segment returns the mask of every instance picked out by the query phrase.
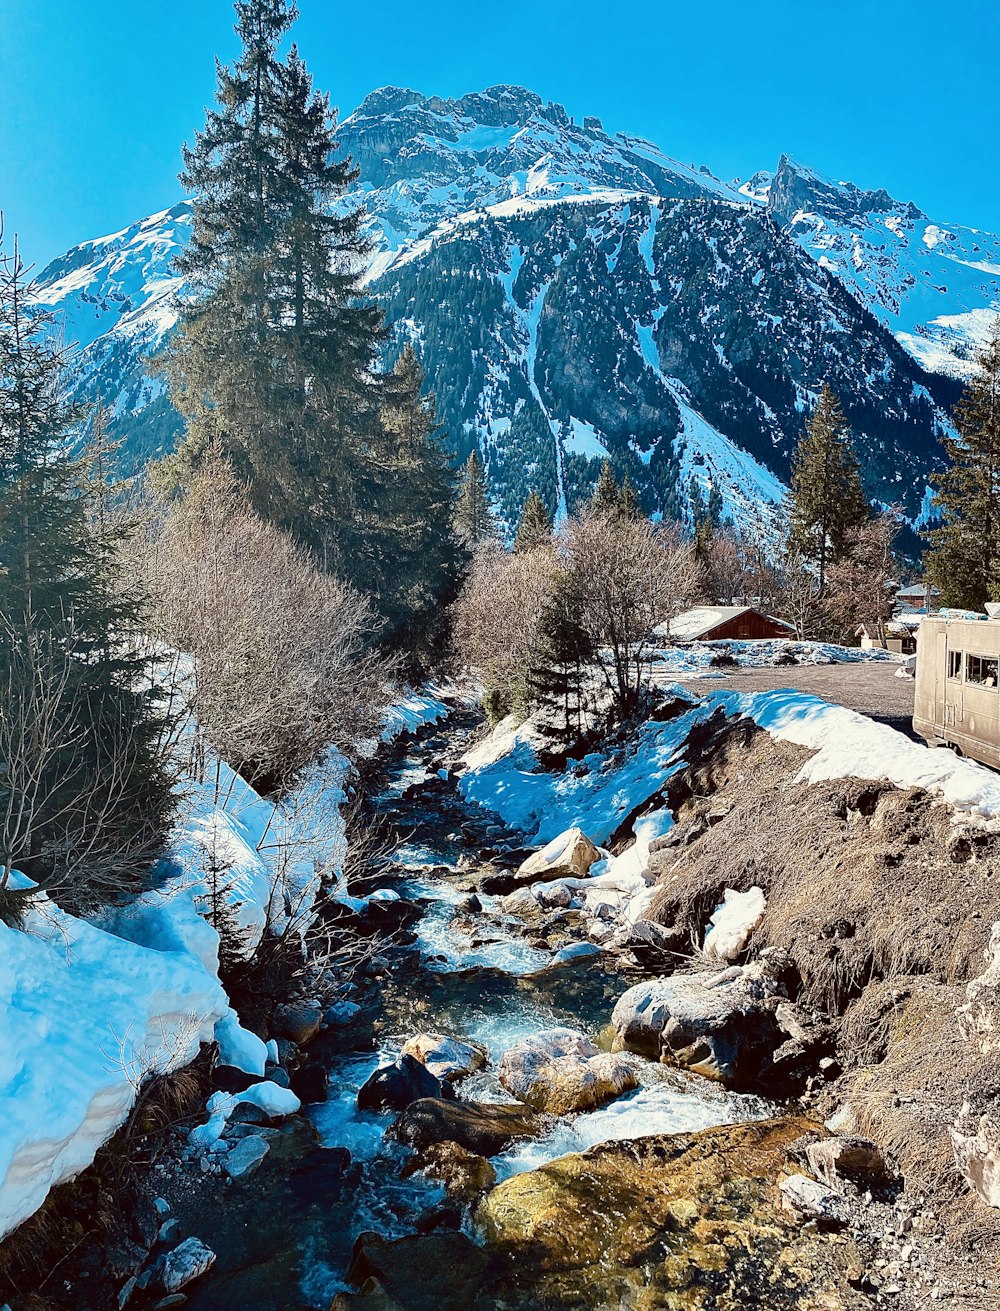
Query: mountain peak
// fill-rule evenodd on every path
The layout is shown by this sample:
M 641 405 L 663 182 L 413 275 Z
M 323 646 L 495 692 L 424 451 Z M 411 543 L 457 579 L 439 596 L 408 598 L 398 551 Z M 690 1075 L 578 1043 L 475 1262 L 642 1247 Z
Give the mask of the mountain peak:
M 912 202 L 899 202 L 884 189 L 866 190 L 849 181 L 836 181 L 782 153 L 769 190 L 768 207 L 775 216 L 789 223 L 801 211 L 820 211 L 844 222 L 874 213 L 900 213 L 911 219 L 926 217 Z

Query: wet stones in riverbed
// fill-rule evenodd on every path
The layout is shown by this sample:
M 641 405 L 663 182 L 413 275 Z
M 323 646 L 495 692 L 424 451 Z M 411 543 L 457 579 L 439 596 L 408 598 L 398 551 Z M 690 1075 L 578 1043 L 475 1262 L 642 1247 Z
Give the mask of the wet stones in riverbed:
M 443 1082 L 453 1082 L 486 1067 L 488 1063 L 487 1051 L 482 1045 L 436 1033 L 421 1033 L 407 1040 L 402 1049 L 402 1054 L 411 1056 L 422 1064 L 437 1079 Z
M 359 1090 L 357 1102 L 359 1110 L 378 1111 L 402 1111 L 412 1103 L 421 1099 L 442 1097 L 445 1093 L 441 1083 L 414 1055 L 402 1054 L 396 1062 L 377 1068 Z
M 501 1059 L 498 1072 L 500 1082 L 510 1093 L 536 1110 L 555 1115 L 561 1115 L 591 1110 L 638 1086 L 638 1081 L 629 1061 L 619 1055 L 603 1053 L 585 1036 L 567 1028 L 555 1028 L 528 1037 L 506 1052 Z
M 800 1311 L 804 1307 L 857 1311 L 869 1304 L 850 1284 L 851 1273 L 861 1262 L 849 1235 L 828 1235 L 783 1210 L 776 1181 L 783 1172 L 786 1145 L 809 1128 L 809 1121 L 791 1118 L 715 1128 L 694 1134 L 665 1135 L 602 1144 L 582 1154 L 571 1154 L 502 1182 L 485 1197 L 475 1213 L 494 1260 L 481 1291 L 481 1305 L 523 1311 L 552 1305 L 567 1311 L 628 1306 L 652 1308 L 735 1307 L 760 1311 Z
M 320 1031 L 323 1021 L 323 1012 L 319 1007 L 290 1004 L 280 1004 L 274 1008 L 271 1023 L 271 1030 L 276 1037 L 288 1040 L 299 1046 L 306 1045 L 316 1037 Z
M 391 1133 L 403 1144 L 420 1151 L 435 1143 L 454 1141 L 471 1153 L 485 1157 L 495 1156 L 515 1142 L 537 1138 L 545 1132 L 552 1122 L 523 1105 L 447 1100 L 439 1098 L 427 1098 L 411 1103 L 396 1120 Z
M 363 1233 L 357 1240 L 348 1277 L 353 1284 L 361 1286 L 359 1294 L 338 1294 L 329 1311 L 473 1311 L 489 1258 L 486 1253 L 462 1233 L 444 1232 L 390 1240 L 373 1233 Z
M 496 1183 L 496 1172 L 492 1164 L 482 1156 L 474 1154 L 454 1141 L 446 1141 L 430 1145 L 408 1162 L 403 1171 L 404 1178 L 417 1172 L 441 1183 L 449 1197 L 465 1204 L 472 1204 Z

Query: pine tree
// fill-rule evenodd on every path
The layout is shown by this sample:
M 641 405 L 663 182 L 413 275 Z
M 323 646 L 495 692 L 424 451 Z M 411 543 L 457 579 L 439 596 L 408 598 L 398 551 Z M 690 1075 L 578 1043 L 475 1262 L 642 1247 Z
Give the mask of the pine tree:
M 832 390 L 824 384 L 817 406 L 795 451 L 791 485 L 791 546 L 816 569 L 818 592 L 823 593 L 828 565 L 842 558 L 851 532 L 867 521 L 870 509 L 861 485 L 858 461 L 852 450 L 849 426 Z
M 377 450 L 386 488 L 378 506 L 387 549 L 378 556 L 368 587 L 385 622 L 383 640 L 392 648 L 405 647 L 419 661 L 430 661 L 441 652 L 446 630 L 445 611 L 457 595 L 469 556 L 456 534 L 453 522 L 453 476 L 442 442 L 433 394 L 424 394 L 424 376 L 415 350 L 407 343 L 388 378 L 382 418 L 382 436 Z
M 208 446 L 221 450 L 248 484 L 254 508 L 314 550 L 319 558 L 363 585 L 383 544 L 376 508 L 385 486 L 372 453 L 378 438 L 382 397 L 376 362 L 384 331 L 377 306 L 362 296 L 361 282 L 370 248 L 361 230 L 361 211 L 339 213 L 337 204 L 357 174 L 348 161 L 337 160 L 336 124 L 327 97 L 317 93 L 295 46 L 283 61 L 277 50 L 297 14 L 289 0 L 239 0 L 236 7 L 242 52 L 233 69 L 219 67 L 217 102 L 192 149 L 185 148 L 182 182 L 194 196 L 194 237 L 176 265 L 193 292 L 166 365 L 173 401 L 186 420 L 185 440 L 173 466 L 178 479 Z
M 550 540 L 552 532 L 552 523 L 544 502 L 536 490 L 532 490 L 526 497 L 515 537 L 514 546 L 515 551 L 531 550 L 543 545 Z
M 630 474 L 626 473 L 622 483 L 619 498 L 619 509 L 624 518 L 637 520 L 643 517 L 637 489 L 635 483 Z
M 0 707 L 0 917 L 4 917 L 4 895 L 13 866 L 44 885 L 63 903 L 78 909 L 142 884 L 161 847 L 174 803 L 163 749 L 164 723 L 155 708 L 148 666 L 133 638 L 142 617 L 137 596 L 116 582 L 122 571 L 120 525 L 102 525 L 79 468 L 65 455 L 68 429 L 79 416 L 62 402 L 60 381 L 64 360 L 51 344 L 51 318 L 33 308 L 29 319 L 24 308 L 30 297 L 28 274 L 15 247 L 12 255 L 0 258 Z
M 564 763 L 568 753 L 579 743 L 587 728 L 587 678 L 596 656 L 590 635 L 577 617 L 568 579 L 556 584 L 553 596 L 542 610 L 538 624 L 538 644 L 528 676 L 529 696 L 534 707 L 543 711 L 537 722 L 537 730 L 545 745 L 542 753 L 545 763 Z
M 460 539 L 470 548 L 496 537 L 496 523 L 490 508 L 483 465 L 478 450 L 474 449 L 462 469 L 456 501 L 454 522 L 456 531 Z
M 603 459 L 600 471 L 590 502 L 590 508 L 593 513 L 600 514 L 617 512 L 620 508 L 620 498 L 618 485 L 610 459 Z
M 936 490 L 935 501 L 942 514 L 942 525 L 929 534 L 931 546 L 926 562 L 928 578 L 938 588 L 943 605 L 980 611 L 988 599 L 1000 597 L 1000 323 L 998 319 L 991 338 L 977 359 L 977 369 L 954 413 L 958 435 L 943 438 L 949 466 L 931 477 Z

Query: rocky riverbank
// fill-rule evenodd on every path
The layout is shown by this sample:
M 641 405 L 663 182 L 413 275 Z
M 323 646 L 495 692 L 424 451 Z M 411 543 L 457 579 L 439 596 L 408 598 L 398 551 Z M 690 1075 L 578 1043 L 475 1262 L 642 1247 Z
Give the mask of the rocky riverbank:
M 925 795 L 856 780 L 796 782 L 806 753 L 743 722 L 704 715 L 686 701 L 602 760 L 587 761 L 596 796 L 613 798 L 603 830 L 570 826 L 540 847 L 463 793 L 478 717 L 467 709 L 394 751 L 367 811 L 378 840 L 367 869 L 329 911 L 364 946 L 336 994 L 305 987 L 268 1017 L 267 1095 L 218 1066 L 208 1116 L 182 1126 L 149 1180 L 156 1213 L 139 1278 L 115 1288 L 125 1307 L 188 1306 L 193 1311 L 435 1311 L 772 1308 L 991 1306 L 993 1271 L 973 1250 L 995 1251 L 994 1212 L 963 1183 L 961 1171 L 989 1193 L 989 1100 L 995 981 L 977 960 L 993 918 L 994 837 L 961 825 Z M 527 785 L 553 787 L 524 761 Z M 107 1304 L 78 1294 L 72 1303 L 77 1311 Z M 584 815 L 579 774 L 572 804 Z

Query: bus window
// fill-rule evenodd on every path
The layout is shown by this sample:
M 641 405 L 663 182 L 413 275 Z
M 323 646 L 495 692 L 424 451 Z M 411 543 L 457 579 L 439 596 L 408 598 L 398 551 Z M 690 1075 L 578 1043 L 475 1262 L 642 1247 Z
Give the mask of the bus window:
M 948 678 L 952 680 L 961 680 L 963 661 L 963 653 L 958 651 L 949 651 L 948 656 Z
M 1000 673 L 1000 658 L 980 656 L 969 654 L 966 661 L 966 682 L 995 689 L 998 684 L 998 673 Z

